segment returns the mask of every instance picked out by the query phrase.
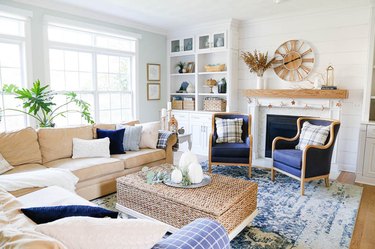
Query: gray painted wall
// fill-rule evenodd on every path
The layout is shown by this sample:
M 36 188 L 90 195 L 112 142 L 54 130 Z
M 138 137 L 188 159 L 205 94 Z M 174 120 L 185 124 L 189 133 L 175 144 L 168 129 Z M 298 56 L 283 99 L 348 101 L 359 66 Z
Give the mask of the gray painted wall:
M 44 60 L 43 27 L 43 16 L 46 15 L 54 16 L 84 23 L 101 26 L 108 28 L 131 32 L 140 34 L 142 37 L 139 41 L 138 74 L 137 80 L 138 90 L 136 94 L 137 100 L 138 113 L 137 118 L 142 122 L 154 121 L 159 120 L 159 112 L 161 108 L 166 106 L 167 92 L 166 61 L 167 63 L 166 40 L 166 36 L 159 34 L 105 22 L 96 19 L 92 19 L 57 11 L 7 0 L 0 0 L 0 4 L 6 5 L 17 8 L 28 10 L 33 12 L 33 16 L 31 20 L 32 64 L 32 74 L 33 80 L 38 79 L 45 83 L 45 78 L 46 72 Z M 161 100 L 147 101 L 147 76 L 146 67 L 147 63 L 154 63 L 161 64 Z

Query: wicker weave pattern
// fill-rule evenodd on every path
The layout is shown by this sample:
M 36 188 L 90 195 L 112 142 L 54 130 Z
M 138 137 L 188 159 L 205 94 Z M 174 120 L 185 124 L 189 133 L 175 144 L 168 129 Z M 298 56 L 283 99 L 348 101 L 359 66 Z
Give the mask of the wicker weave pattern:
M 121 205 L 162 221 L 175 227 L 179 228 L 199 218 L 209 217 L 218 221 L 230 232 L 256 209 L 257 201 L 257 185 L 258 184 L 240 179 L 236 179 L 220 175 L 212 174 L 212 183 L 208 186 L 202 188 L 192 189 L 181 189 L 169 187 L 162 184 L 152 185 L 148 185 L 140 172 L 117 179 L 117 202 Z

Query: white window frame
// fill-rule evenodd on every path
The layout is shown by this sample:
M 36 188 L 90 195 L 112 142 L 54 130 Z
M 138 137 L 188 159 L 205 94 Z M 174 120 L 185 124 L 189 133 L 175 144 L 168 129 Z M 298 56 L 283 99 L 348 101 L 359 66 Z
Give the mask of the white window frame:
M 5 34 L 0 34 L 0 42 L 5 43 L 18 45 L 20 48 L 20 56 L 21 82 L 24 83 L 22 87 L 31 87 L 33 78 L 32 73 L 32 67 L 31 38 L 31 24 L 32 12 L 3 5 L 0 5 L 0 16 L 2 17 L 24 22 L 24 36 L 9 35 Z M 25 126 L 29 125 L 36 128 L 36 120 L 32 119 L 29 115 L 23 114 L 24 118 L 24 122 Z M 4 118 L 6 121 L 6 116 L 13 116 L 11 115 L 5 115 L 4 111 L 2 111 L 2 118 L 1 122 L 4 122 Z M 7 126 L 5 121 L 4 125 L 5 131 L 8 131 Z M 2 106 L 4 106 L 4 97 L 2 100 Z
M 97 63 L 96 59 L 98 54 L 121 56 L 129 56 L 131 59 L 131 63 L 132 69 L 130 73 L 131 85 L 131 91 L 121 91 L 120 93 L 130 93 L 131 95 L 132 109 L 131 110 L 133 119 L 138 119 L 139 115 L 138 101 L 137 94 L 139 90 L 138 84 L 136 83 L 138 79 L 138 74 L 139 42 L 142 36 L 138 34 L 123 31 L 85 23 L 73 21 L 61 18 L 50 16 L 45 16 L 44 21 L 43 34 L 45 47 L 44 45 L 45 65 L 45 77 L 47 82 L 50 82 L 50 74 L 49 51 L 51 49 L 69 50 L 72 51 L 92 53 L 93 57 L 93 69 L 92 73 L 94 90 L 90 91 L 75 91 L 78 93 L 87 94 L 94 94 L 94 107 L 95 113 L 92 112 L 95 122 L 100 122 L 99 111 L 99 93 L 119 93 L 114 91 L 98 91 L 97 84 Z M 77 30 L 81 30 L 86 32 L 90 32 L 122 38 L 127 37 L 135 41 L 135 52 L 129 52 L 95 47 L 52 41 L 48 39 L 48 25 L 70 28 Z M 59 93 L 63 93 L 67 91 L 59 91 Z M 117 33 L 119 36 L 113 35 Z

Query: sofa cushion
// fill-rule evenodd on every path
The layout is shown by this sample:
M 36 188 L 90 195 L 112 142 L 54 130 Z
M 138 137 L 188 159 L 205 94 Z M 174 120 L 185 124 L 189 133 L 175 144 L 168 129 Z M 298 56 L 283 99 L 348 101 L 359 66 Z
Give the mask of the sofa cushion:
M 73 159 L 82 158 L 93 158 L 98 157 L 109 158 L 110 156 L 110 140 L 107 136 L 106 138 L 100 139 L 92 139 L 88 140 L 76 138 L 73 138 L 73 153 L 72 157 Z
M 232 158 L 235 157 L 244 158 L 248 158 L 250 152 L 249 145 L 245 143 L 221 143 L 219 144 L 215 144 L 212 148 L 212 156 L 215 157 L 228 157 Z
M 151 163 L 157 161 L 165 159 L 166 155 L 165 150 L 159 149 L 142 149 L 138 151 L 130 151 L 126 153 L 128 154 L 121 154 L 111 155 L 112 158 L 120 159 L 123 160 L 124 168 L 128 169 L 132 168 Z
M 39 147 L 37 132 L 33 128 L 29 127 L 24 129 L 12 132 L 0 133 L 0 152 L 3 156 L 12 166 L 16 166 L 24 164 L 33 163 L 42 163 L 41 151 Z
M 11 174 L 18 173 L 29 172 L 33 171 L 46 169 L 46 167 L 40 164 L 26 164 L 22 165 L 15 167 L 11 170 L 3 174 Z
M 61 159 L 46 163 L 45 166 L 50 167 L 56 168 L 67 169 L 73 172 L 81 181 L 101 176 L 113 173 L 124 170 L 123 162 L 117 159 L 113 158 L 82 158 L 78 159 L 66 158 L 65 159 Z
M 94 124 L 92 130 L 93 128 L 93 138 L 96 139 L 97 137 L 97 129 L 106 130 L 115 130 L 116 128 L 116 124 Z
M 107 138 L 109 138 L 110 142 L 109 146 L 110 150 L 110 154 L 125 154 L 123 143 L 125 129 L 113 130 L 107 130 L 97 129 L 97 135 L 98 139 Z
M 55 160 L 64 158 L 68 158 L 72 156 L 72 143 L 73 138 L 88 139 L 93 139 L 92 126 L 81 126 L 83 127 L 61 128 L 42 128 L 38 130 L 38 134 L 40 147 L 42 152 L 43 164 Z
M 292 149 L 284 149 L 280 150 L 274 150 L 273 154 L 273 158 L 275 162 L 276 161 L 290 166 L 297 169 L 301 169 L 302 163 L 302 156 L 303 152 L 302 150 Z
M 8 161 L 5 159 L 3 157 L 0 152 L 0 175 L 6 172 L 12 170 L 10 169 L 14 169 L 14 167 L 10 165 Z

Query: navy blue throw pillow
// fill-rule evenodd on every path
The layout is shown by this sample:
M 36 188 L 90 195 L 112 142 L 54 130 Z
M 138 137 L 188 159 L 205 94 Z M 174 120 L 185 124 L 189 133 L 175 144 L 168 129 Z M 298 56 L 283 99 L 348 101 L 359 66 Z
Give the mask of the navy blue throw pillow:
M 110 154 L 125 154 L 125 151 L 123 146 L 123 142 L 125 129 L 113 130 L 107 130 L 97 129 L 97 138 L 103 138 L 108 137 L 110 140 Z
M 92 206 L 78 205 L 68 205 L 64 206 L 59 206 L 39 207 L 25 208 L 21 208 L 21 210 L 25 215 L 36 223 L 41 224 L 51 222 L 62 218 L 76 216 L 84 216 L 98 218 L 110 217 L 111 218 L 117 218 L 119 212 L 116 212 L 99 207 Z

